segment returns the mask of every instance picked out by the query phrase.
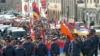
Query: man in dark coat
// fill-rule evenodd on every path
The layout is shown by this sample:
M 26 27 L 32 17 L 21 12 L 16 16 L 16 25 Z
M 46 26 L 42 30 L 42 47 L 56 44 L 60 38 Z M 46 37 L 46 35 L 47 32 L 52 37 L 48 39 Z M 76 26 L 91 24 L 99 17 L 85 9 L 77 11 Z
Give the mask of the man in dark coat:
M 96 36 L 96 31 L 93 29 L 91 29 L 90 31 L 91 37 L 92 42 L 93 40 L 93 55 L 98 56 L 98 51 L 99 43 L 99 39 L 97 35 Z
M 79 34 L 73 34 L 74 38 L 74 40 L 70 42 L 69 50 L 70 56 L 80 56 L 82 44 L 78 35 Z
M 32 40 L 30 36 L 27 36 L 27 37 L 24 43 L 23 44 L 24 49 L 25 48 L 27 55 L 28 56 L 32 56 L 34 52 L 34 43 L 33 45 Z
M 22 47 L 22 42 L 21 41 L 17 41 L 17 45 L 18 45 L 15 49 L 15 56 L 27 56 L 26 53 L 26 52 L 25 48 Z
M 71 41 L 67 38 L 64 45 L 64 50 L 63 50 L 66 56 L 69 56 L 68 51 L 69 46 L 70 42 Z
M 84 42 L 84 46 L 83 44 L 84 50 L 84 56 L 91 56 L 93 51 L 93 42 L 90 37 L 90 35 L 87 35 L 87 38 Z
M 10 45 L 11 41 L 10 39 L 6 39 L 6 45 L 3 49 L 3 56 L 15 56 L 15 51 L 14 47 Z
M 60 50 L 55 38 L 54 38 L 51 45 L 51 51 L 50 49 L 51 55 L 52 56 L 58 56 L 60 54 Z
M 38 43 L 36 45 L 36 51 L 35 52 L 36 56 L 48 56 L 48 50 L 45 44 L 42 43 L 42 38 L 38 38 Z

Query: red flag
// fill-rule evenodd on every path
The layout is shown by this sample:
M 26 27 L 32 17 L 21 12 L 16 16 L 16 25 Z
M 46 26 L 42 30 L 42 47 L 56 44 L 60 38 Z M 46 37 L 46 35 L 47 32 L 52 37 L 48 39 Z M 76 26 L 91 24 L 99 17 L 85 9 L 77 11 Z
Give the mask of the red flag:
M 69 39 L 72 40 L 74 39 L 72 35 L 72 34 L 65 25 L 61 22 L 60 24 L 62 25 L 60 26 L 61 28 L 60 32 L 68 36 Z
M 90 31 L 90 28 L 85 24 L 84 23 L 84 27 Z
M 43 28 L 41 26 L 40 31 L 42 39 L 42 42 L 45 42 L 45 33 Z
M 29 30 L 30 28 L 30 35 L 33 41 L 34 39 L 35 41 L 35 34 L 33 28 L 33 19 L 34 18 L 30 17 Z
M 30 35 L 33 41 L 34 39 L 35 41 L 35 34 L 33 29 L 30 29 L 31 33 L 30 31 Z
M 74 30 L 74 26 L 69 23 L 68 20 L 65 20 L 65 23 L 72 32 Z

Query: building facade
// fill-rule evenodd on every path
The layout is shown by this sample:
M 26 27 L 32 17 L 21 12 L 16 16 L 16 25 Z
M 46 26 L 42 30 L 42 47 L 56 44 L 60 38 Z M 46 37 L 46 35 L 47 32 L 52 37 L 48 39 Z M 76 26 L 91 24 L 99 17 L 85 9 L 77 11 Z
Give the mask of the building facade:
M 62 13 L 62 17 L 68 18 L 68 19 L 72 21 L 73 20 L 76 18 L 76 0 L 62 0 L 61 3 Z
M 47 15 L 48 19 L 54 19 L 59 20 L 60 19 L 61 11 L 61 1 L 63 0 L 47 0 Z
M 21 0 L 0 0 L 0 10 L 16 10 L 18 8 L 16 8 L 19 3 L 19 8 L 20 6 L 19 10 L 21 10 Z
M 88 24 L 92 21 L 97 22 L 94 24 L 99 24 L 100 20 L 99 17 L 100 19 L 100 0 L 84 0 L 83 3 L 78 3 L 77 6 L 78 9 L 77 12 L 78 15 L 77 16 L 79 20 L 83 20 L 87 21 L 88 19 Z

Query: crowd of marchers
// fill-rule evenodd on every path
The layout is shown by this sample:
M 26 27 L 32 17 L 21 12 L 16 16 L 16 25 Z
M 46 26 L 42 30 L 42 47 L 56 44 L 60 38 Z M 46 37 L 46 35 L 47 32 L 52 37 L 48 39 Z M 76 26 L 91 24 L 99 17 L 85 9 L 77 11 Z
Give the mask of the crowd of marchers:
M 35 41 L 32 41 L 31 37 L 29 35 L 25 36 L 24 37 L 22 40 L 18 40 L 17 38 L 14 39 L 10 36 L 6 36 L 6 38 L 2 41 L 0 41 L 1 45 L 0 43 L 0 56 L 60 56 L 61 53 L 65 54 L 65 56 L 79 56 L 83 55 L 84 56 L 94 56 L 92 55 L 98 56 L 98 49 L 100 48 L 99 43 L 100 45 L 99 38 L 99 37 L 94 34 L 96 33 L 95 30 L 91 29 L 89 34 L 86 36 L 79 36 L 78 34 L 74 33 L 72 34 L 74 38 L 74 40 L 69 40 L 68 37 L 69 36 L 61 35 L 60 38 L 56 38 L 58 37 L 56 36 L 51 35 L 53 36 L 47 36 L 49 37 L 45 39 L 45 41 L 43 41 L 43 39 L 40 37 L 35 39 Z

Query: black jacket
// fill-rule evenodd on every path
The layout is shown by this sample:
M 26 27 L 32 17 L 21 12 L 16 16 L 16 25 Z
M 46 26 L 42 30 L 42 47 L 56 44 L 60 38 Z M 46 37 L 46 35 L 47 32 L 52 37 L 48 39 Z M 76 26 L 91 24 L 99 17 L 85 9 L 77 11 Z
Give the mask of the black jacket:
M 27 55 L 28 56 L 34 55 L 33 54 L 34 50 L 33 52 L 34 49 L 34 45 L 31 43 L 24 43 L 23 46 L 25 48 Z
M 59 49 L 59 47 L 57 43 L 52 43 L 51 46 L 51 55 L 55 54 L 58 55 L 60 54 Z
M 47 56 L 48 52 L 47 47 L 42 43 L 40 43 L 36 45 L 36 55 L 39 56 Z
M 8 47 L 4 47 L 3 50 L 3 56 L 15 56 L 15 50 L 13 46 L 6 46 Z
M 24 48 L 23 47 L 19 48 L 17 47 L 15 50 L 15 56 L 26 56 L 26 52 Z

